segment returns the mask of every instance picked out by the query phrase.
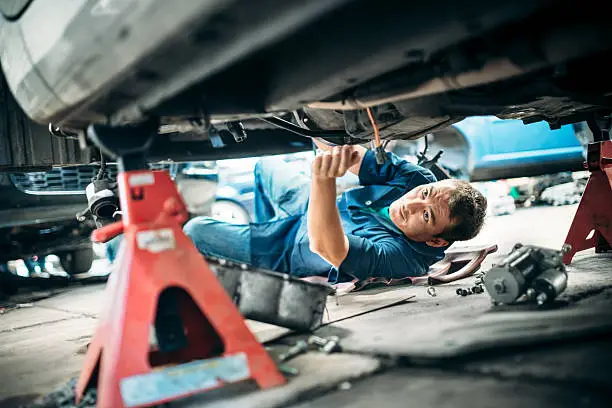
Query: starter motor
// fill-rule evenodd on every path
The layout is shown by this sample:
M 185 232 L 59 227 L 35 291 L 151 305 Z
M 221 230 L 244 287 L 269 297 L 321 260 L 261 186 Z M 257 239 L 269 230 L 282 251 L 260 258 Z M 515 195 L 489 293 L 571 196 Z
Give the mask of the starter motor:
M 534 246 L 517 244 L 507 257 L 498 264 L 494 265 L 486 274 L 484 278 L 484 284 L 487 291 L 494 301 L 503 304 L 511 304 L 516 302 L 524 296 L 529 301 L 534 301 L 541 305 L 552 302 L 556 297 L 566 289 L 567 283 L 567 273 L 563 264 L 560 251 Z

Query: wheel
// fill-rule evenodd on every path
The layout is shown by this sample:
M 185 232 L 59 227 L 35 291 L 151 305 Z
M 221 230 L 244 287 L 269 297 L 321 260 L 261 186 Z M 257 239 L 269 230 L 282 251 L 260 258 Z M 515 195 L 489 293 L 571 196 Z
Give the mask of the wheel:
M 244 207 L 234 202 L 226 200 L 220 200 L 213 203 L 211 209 L 211 217 L 220 221 L 236 224 L 248 224 L 250 221 L 250 216 Z
M 58 255 L 60 259 L 60 263 L 65 272 L 71 275 L 88 272 L 92 265 L 94 257 L 94 252 L 91 246 L 87 248 L 83 248 L 63 253 Z

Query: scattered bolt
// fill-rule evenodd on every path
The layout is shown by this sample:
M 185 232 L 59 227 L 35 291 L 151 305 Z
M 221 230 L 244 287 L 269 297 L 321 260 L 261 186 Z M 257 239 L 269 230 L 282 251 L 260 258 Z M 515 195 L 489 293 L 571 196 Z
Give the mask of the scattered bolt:
M 457 290 L 456 288 L 456 294 L 458 295 L 462 295 L 463 290 L 462 288 L 458 288 Z
M 339 338 L 336 336 L 332 336 L 326 344 L 320 349 L 323 353 L 328 354 L 339 350 L 340 349 L 339 344 Z
M 299 374 L 299 370 L 295 368 L 284 364 L 280 364 L 278 367 L 281 372 L 282 373 L 286 375 L 295 376 L 296 376 Z
M 468 295 L 468 291 L 464 289 L 462 289 L 461 292 L 461 296 L 466 296 Z
M 300 340 L 292 347 L 285 353 L 280 355 L 278 359 L 282 362 L 285 362 L 301 354 L 305 353 L 308 349 L 308 344 L 306 341 Z
M 308 338 L 308 343 L 310 344 L 314 344 L 319 346 L 323 346 L 326 342 L 326 339 L 323 338 L 318 336 L 313 335 Z
M 433 286 L 429 286 L 427 290 L 428 295 L 432 296 L 433 297 L 437 296 L 436 290 Z
M 472 288 L 472 292 L 476 294 L 479 294 L 484 292 L 484 290 L 482 286 L 478 285 L 473 287 Z
M 339 340 L 340 340 L 338 336 L 333 336 L 326 338 L 319 337 L 313 335 L 308 338 L 308 344 L 313 344 L 319 346 L 319 351 L 328 354 L 340 350 L 339 344 Z

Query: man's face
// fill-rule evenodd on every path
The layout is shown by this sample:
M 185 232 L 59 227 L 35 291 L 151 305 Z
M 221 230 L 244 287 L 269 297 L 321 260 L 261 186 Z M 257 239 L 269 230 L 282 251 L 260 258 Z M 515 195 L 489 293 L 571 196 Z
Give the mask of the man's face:
M 390 217 L 394 223 L 407 237 L 415 241 L 424 242 L 434 247 L 444 246 L 450 244 L 444 238 L 435 237 L 443 232 L 451 223 L 448 203 L 455 186 L 451 180 L 444 180 L 438 182 L 422 185 L 413 189 L 391 204 L 389 208 Z

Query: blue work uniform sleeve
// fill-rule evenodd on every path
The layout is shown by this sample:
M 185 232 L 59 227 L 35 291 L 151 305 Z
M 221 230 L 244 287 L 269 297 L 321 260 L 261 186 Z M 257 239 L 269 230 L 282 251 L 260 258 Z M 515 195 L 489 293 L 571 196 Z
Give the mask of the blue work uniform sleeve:
M 365 153 L 359 172 L 359 182 L 361 186 L 374 185 L 387 185 L 402 188 L 413 188 L 419 185 L 425 184 L 437 181 L 433 173 L 429 170 L 417 165 L 401 159 L 393 153 L 387 152 L 386 154 L 387 160 L 383 165 L 378 165 L 373 151 L 369 150 Z
M 347 235 L 349 243 L 349 252 L 337 271 L 342 275 L 348 275 L 361 280 L 373 277 L 396 278 L 423 276 L 428 270 L 429 265 L 423 260 L 422 256 L 404 245 L 394 237 L 385 238 L 375 242 L 355 235 Z

